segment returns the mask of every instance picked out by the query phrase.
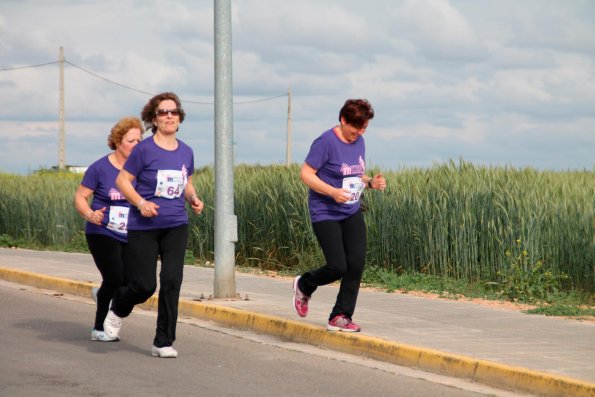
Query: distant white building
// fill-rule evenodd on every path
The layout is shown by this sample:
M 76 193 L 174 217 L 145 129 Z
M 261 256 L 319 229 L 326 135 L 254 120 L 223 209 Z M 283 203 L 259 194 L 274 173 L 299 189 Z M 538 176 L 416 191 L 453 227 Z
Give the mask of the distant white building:
M 65 165 L 66 172 L 67 171 L 78 174 L 84 174 L 88 168 L 88 166 L 87 166 Z M 51 169 L 54 171 L 58 171 L 58 167 L 53 165 Z
M 67 165 L 66 168 L 67 170 L 71 172 L 80 174 L 84 174 L 88 168 L 87 166 L 71 166 Z

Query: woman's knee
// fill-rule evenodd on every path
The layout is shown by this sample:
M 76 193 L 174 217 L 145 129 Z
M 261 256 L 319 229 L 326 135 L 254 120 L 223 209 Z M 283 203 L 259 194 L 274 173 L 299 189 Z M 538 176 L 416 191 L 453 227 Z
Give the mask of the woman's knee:
M 103 282 L 104 284 L 108 284 L 117 288 L 121 287 L 124 283 L 124 278 L 123 274 L 111 274 L 104 278 Z
M 348 268 L 346 264 L 344 263 L 328 263 L 328 270 L 332 275 L 335 280 L 339 280 L 339 279 L 343 278 L 346 273 Z
M 180 289 L 182 282 L 182 276 L 169 275 L 168 276 L 162 277 L 160 279 L 160 288 L 164 290 L 175 290 Z
M 157 288 L 157 286 L 156 282 L 148 282 L 142 283 L 136 282 L 132 282 L 131 287 L 139 297 L 146 299 L 147 299 L 152 296 L 155 292 Z
M 365 255 L 363 256 L 355 255 L 357 256 L 349 256 L 347 260 L 348 262 L 348 269 L 350 269 L 346 272 L 355 277 L 360 277 L 363 275 L 365 264 Z

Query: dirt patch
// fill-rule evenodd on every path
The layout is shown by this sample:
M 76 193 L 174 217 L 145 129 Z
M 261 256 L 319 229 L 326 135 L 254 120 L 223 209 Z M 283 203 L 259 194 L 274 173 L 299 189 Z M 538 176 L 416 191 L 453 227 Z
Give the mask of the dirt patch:
M 407 291 L 400 290 L 392 292 L 396 294 L 403 294 L 420 297 L 427 299 L 437 299 L 471 303 L 509 310 L 522 311 L 532 309 L 538 307 L 534 305 L 524 304 L 514 302 L 506 301 L 490 300 L 478 298 L 469 298 L 462 295 L 450 296 L 443 296 L 439 294 L 419 291 Z M 370 290 L 382 291 L 383 290 L 372 288 L 366 288 Z
M 462 295 L 450 296 L 443 296 L 439 294 L 419 291 L 410 291 L 398 290 L 391 293 L 400 294 L 405 294 L 420 297 L 426 299 L 436 299 L 461 302 L 492 307 L 498 309 L 509 310 L 523 312 L 532 309 L 538 308 L 539 306 L 515 302 L 499 300 L 492 300 L 477 298 L 469 298 Z M 595 316 L 557 316 L 560 318 L 595 323 Z M 363 289 L 374 291 L 383 291 L 382 289 L 365 287 Z

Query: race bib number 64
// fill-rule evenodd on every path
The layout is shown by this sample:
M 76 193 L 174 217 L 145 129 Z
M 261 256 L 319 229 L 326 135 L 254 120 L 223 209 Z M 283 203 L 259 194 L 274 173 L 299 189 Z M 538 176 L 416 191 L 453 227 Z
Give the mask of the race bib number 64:
M 165 198 L 172 199 L 180 197 L 183 194 L 187 181 L 182 171 L 176 170 L 157 170 L 157 183 L 155 192 L 155 196 Z

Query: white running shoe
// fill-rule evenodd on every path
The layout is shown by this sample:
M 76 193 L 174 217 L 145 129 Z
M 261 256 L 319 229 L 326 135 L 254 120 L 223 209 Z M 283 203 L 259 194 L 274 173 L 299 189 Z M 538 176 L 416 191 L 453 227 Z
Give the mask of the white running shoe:
M 95 287 L 93 287 L 91 291 L 91 295 L 94 301 L 97 303 L 97 295 L 99 288 Z
M 122 324 L 122 318 L 118 316 L 111 310 L 109 310 L 107 315 L 104 321 L 104 331 L 108 337 L 114 339 L 119 338 L 119 334 Z
M 115 342 L 119 341 L 119 337 L 113 338 L 109 337 L 104 331 L 93 329 L 91 335 L 91 339 L 92 341 L 111 342 Z
M 153 357 L 168 358 L 176 358 L 178 354 L 178 353 L 172 346 L 168 346 L 159 348 L 153 345 L 151 353 Z

